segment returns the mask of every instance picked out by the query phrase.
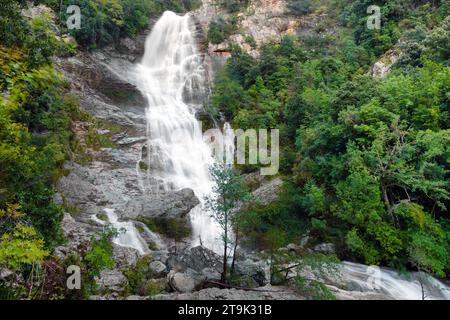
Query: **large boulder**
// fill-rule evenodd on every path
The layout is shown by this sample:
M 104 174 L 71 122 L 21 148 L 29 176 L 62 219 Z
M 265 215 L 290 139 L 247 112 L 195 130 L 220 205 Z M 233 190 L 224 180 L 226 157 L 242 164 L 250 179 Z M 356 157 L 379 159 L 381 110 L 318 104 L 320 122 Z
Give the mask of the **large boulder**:
M 189 269 L 182 273 L 178 272 L 172 271 L 168 274 L 167 279 L 170 286 L 174 291 L 182 293 L 189 293 L 197 290 L 201 288 L 204 283 L 206 279 L 202 274 L 195 271 L 196 270 Z
M 185 218 L 190 211 L 200 203 L 192 190 L 187 188 L 177 191 L 161 192 L 150 196 L 136 197 L 130 200 L 123 210 L 127 212 L 126 216 L 130 218 L 135 218 L 178 219 Z
M 388 51 L 371 67 L 369 74 L 376 78 L 383 78 L 387 76 L 390 72 L 392 68 L 392 67 L 398 60 L 400 55 L 399 54 L 396 49 L 392 49 Z
M 213 251 L 202 246 L 198 246 L 193 248 L 185 250 L 180 253 L 172 253 L 168 261 L 170 268 L 180 271 L 184 271 L 190 269 L 201 272 L 205 269 L 211 269 L 217 271 L 221 271 L 221 257 Z

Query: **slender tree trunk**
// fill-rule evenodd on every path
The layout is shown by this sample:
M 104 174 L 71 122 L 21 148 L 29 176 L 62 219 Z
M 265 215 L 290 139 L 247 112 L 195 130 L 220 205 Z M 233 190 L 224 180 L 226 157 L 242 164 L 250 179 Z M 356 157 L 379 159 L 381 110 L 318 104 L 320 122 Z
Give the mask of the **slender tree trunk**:
M 237 226 L 236 231 L 235 242 L 234 246 L 232 262 L 231 267 L 231 275 L 234 275 L 235 269 L 236 254 L 239 238 L 239 229 Z
M 228 237 L 228 213 L 226 213 L 225 216 L 224 236 L 224 247 L 223 266 L 223 272 L 221 277 L 221 281 L 224 283 L 226 283 L 227 277 L 227 257 Z
M 393 213 L 391 204 L 390 203 L 389 198 L 387 194 L 387 191 L 385 186 L 381 186 L 381 190 L 382 190 L 383 197 L 386 207 L 387 210 L 389 215 L 390 215 L 391 219 L 394 224 L 396 223 Z
M 421 287 L 422 299 L 423 300 L 427 299 L 426 298 L 425 290 L 423 280 L 423 274 L 420 268 L 420 267 L 418 268 L 419 274 L 419 282 Z

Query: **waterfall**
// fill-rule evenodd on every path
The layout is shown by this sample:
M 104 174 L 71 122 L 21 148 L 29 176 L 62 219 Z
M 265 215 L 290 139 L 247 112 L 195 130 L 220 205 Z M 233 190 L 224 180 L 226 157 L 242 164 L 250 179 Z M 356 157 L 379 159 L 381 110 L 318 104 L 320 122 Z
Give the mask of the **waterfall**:
M 142 160 L 147 162 L 149 171 L 142 184 L 147 192 L 155 192 L 191 188 L 202 203 L 205 196 L 211 193 L 212 183 L 209 173 L 209 167 L 213 162 L 210 148 L 203 139 L 201 126 L 195 116 L 196 112 L 201 109 L 201 104 L 207 93 L 207 74 L 203 65 L 202 57 L 197 49 L 191 19 L 189 15 L 180 16 L 167 10 L 155 25 L 146 40 L 145 53 L 141 63 L 137 65 L 136 73 L 138 86 L 148 99 L 148 107 L 146 111 L 148 143 L 147 148 Z M 194 245 L 200 242 L 211 249 L 218 249 L 219 226 L 215 223 L 208 213 L 199 205 L 190 214 L 193 230 Z

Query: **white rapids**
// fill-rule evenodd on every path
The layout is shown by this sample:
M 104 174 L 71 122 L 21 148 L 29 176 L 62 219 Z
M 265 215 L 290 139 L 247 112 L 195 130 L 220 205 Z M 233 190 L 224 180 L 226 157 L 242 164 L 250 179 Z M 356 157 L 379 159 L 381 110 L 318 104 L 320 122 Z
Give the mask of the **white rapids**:
M 346 290 L 360 292 L 377 294 L 385 299 L 410 300 L 422 300 L 423 295 L 425 300 L 450 300 L 450 288 L 441 282 L 431 276 L 424 273 L 413 272 L 406 274 L 401 274 L 397 271 L 386 268 L 381 268 L 359 264 L 348 262 L 343 262 L 341 266 L 341 281 L 345 284 Z
M 109 221 L 104 221 L 100 219 L 95 215 L 91 216 L 92 220 L 101 225 L 109 224 L 116 229 L 120 234 L 112 240 L 113 243 L 119 246 L 136 249 L 141 255 L 148 253 L 149 251 L 148 247 L 145 241 L 139 234 L 134 225 L 132 221 L 119 221 L 118 215 L 115 213 L 114 209 L 109 208 L 105 208 L 104 211 L 108 220 Z

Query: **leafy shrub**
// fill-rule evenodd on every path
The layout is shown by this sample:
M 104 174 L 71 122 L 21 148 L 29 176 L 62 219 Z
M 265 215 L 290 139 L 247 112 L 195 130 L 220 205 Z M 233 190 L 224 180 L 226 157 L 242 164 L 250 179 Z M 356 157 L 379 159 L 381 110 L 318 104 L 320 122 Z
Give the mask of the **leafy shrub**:
M 251 0 L 219 0 L 219 5 L 223 8 L 227 10 L 227 12 L 232 13 L 236 13 L 241 11 L 247 7 L 249 5 L 250 1 Z
M 106 46 L 112 43 L 117 43 L 121 37 L 133 36 L 148 26 L 151 18 L 163 13 L 166 9 L 181 13 L 192 10 L 200 6 L 201 0 L 91 0 L 63 0 L 61 9 L 59 6 L 59 1 L 49 0 L 41 0 L 41 2 L 48 4 L 57 12 L 62 12 L 61 21 L 62 27 L 69 16 L 66 12 L 69 5 L 77 5 L 80 7 L 82 16 L 81 29 L 66 30 L 76 38 L 78 43 L 84 47 L 89 49 Z
M 211 21 L 209 25 L 207 37 L 209 42 L 213 44 L 219 44 L 223 42 L 236 30 L 234 25 L 230 22 L 221 17 L 217 18 L 219 19 L 213 20 Z
M 111 269 L 115 266 L 115 262 L 113 258 L 113 248 L 111 240 L 119 235 L 121 231 L 119 231 L 110 226 L 106 226 L 102 232 L 99 237 L 94 237 L 91 241 L 91 248 L 86 254 L 84 258 L 89 269 L 90 274 L 94 276 L 98 276 L 101 270 L 106 269 Z
M 24 221 L 24 214 L 19 211 L 20 207 L 17 205 L 9 205 L 6 210 L 0 210 L 0 266 L 4 266 L 8 268 L 16 269 L 21 266 L 28 264 L 41 263 L 49 253 L 44 248 L 44 244 L 43 240 L 39 238 L 38 233 Z

